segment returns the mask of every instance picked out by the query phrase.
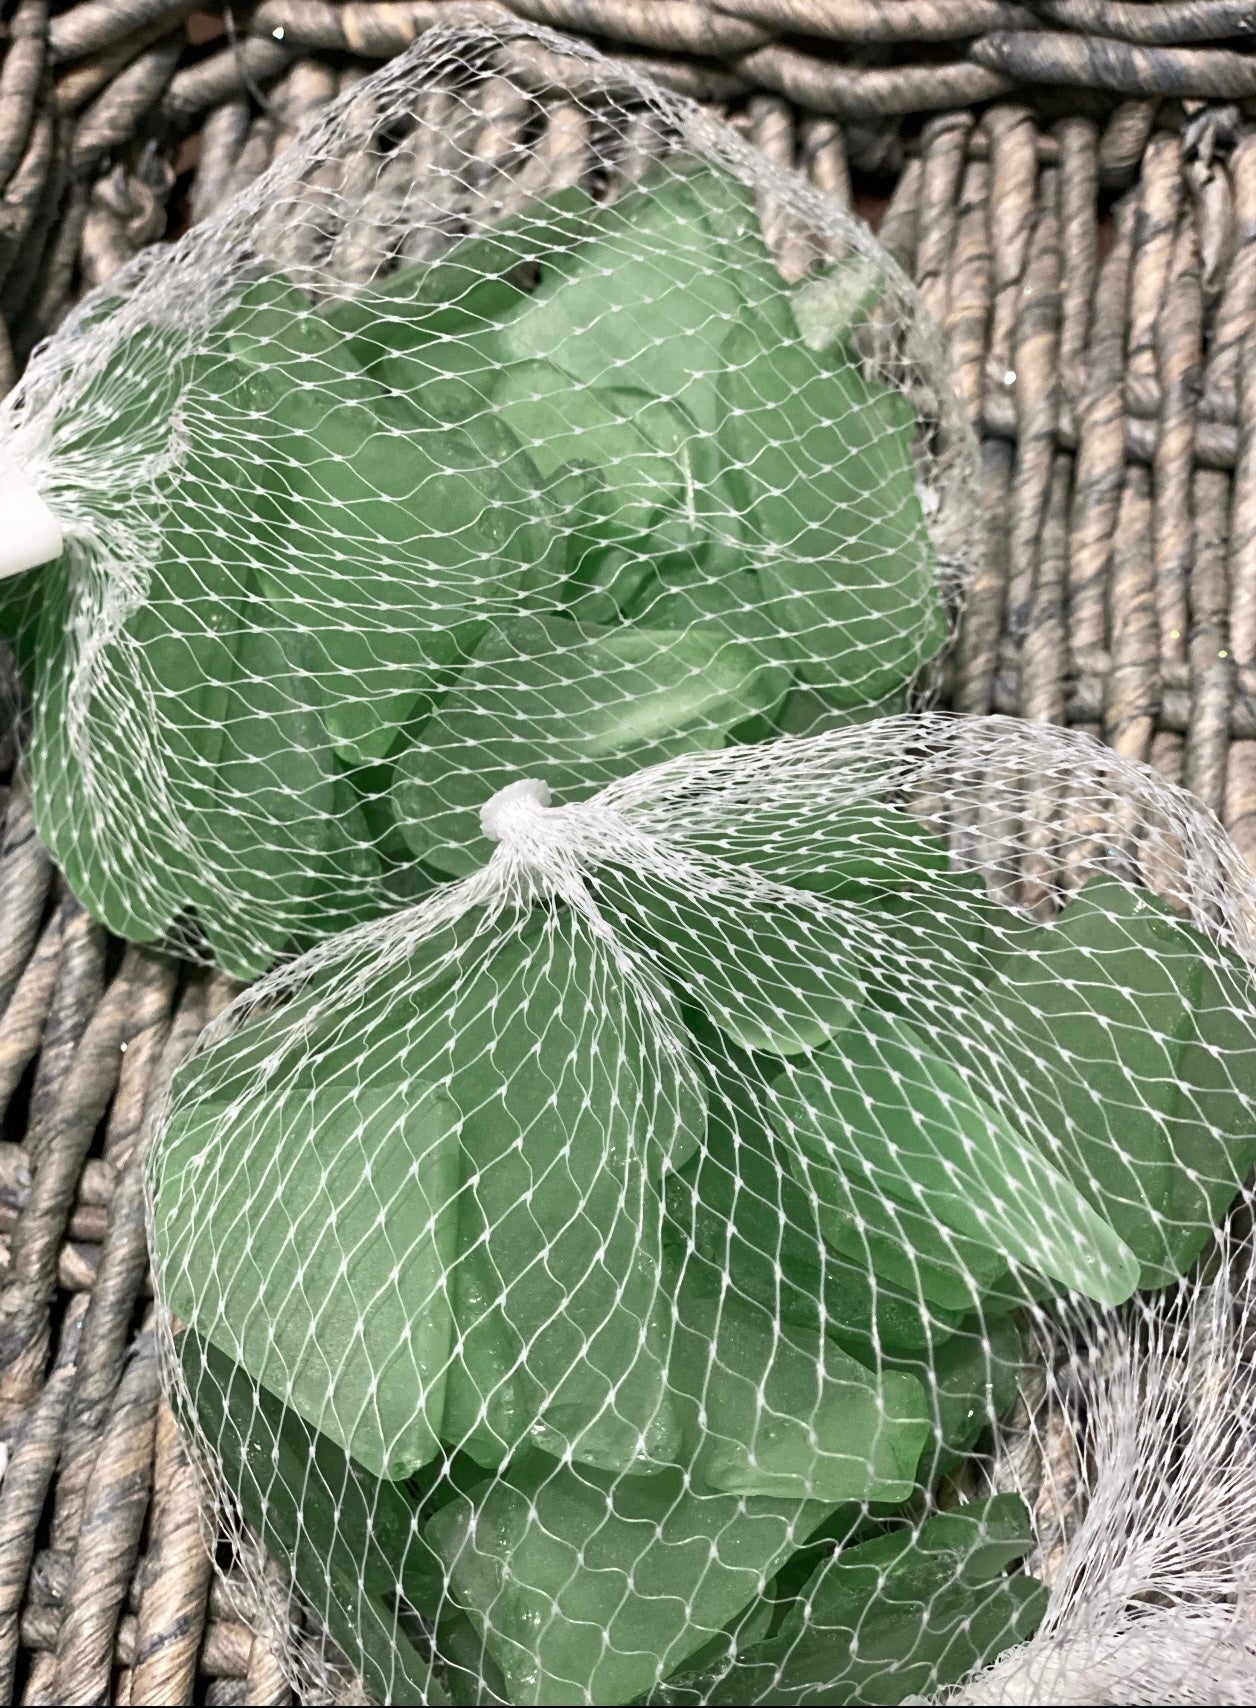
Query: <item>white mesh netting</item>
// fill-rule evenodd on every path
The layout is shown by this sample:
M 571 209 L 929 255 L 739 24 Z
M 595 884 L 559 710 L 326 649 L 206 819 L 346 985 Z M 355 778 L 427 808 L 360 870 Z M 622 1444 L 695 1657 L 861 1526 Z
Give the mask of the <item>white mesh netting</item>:
M 63 558 L 12 583 L 5 600 L 35 703 L 28 757 L 38 829 L 82 899 L 119 935 L 211 955 L 240 977 L 262 972 L 280 953 L 409 901 L 480 860 L 475 811 L 501 780 L 537 768 L 570 792 L 675 754 L 828 727 L 895 705 L 953 624 L 970 526 L 972 445 L 915 292 L 867 232 L 795 175 L 777 171 L 709 113 L 543 29 L 467 18 L 431 31 L 410 52 L 342 95 L 253 188 L 171 248 L 139 258 L 40 350 L 0 416 L 0 438 L 62 523 Z
M 674 758 L 575 802 L 525 776 L 487 802 L 488 862 L 415 906 L 318 947 L 235 1001 L 176 1078 L 150 1163 L 150 1214 L 168 1388 L 231 1544 L 230 1569 L 266 1592 L 294 1684 L 313 1698 L 525 1704 L 1251 1701 L 1256 1540 L 1249 1172 L 1256 1157 L 1256 885 L 1218 823 L 1187 795 L 1081 737 L 1047 726 L 920 713 L 811 737 Z M 293 1574 L 296 1595 L 262 1572 L 263 1547 Z

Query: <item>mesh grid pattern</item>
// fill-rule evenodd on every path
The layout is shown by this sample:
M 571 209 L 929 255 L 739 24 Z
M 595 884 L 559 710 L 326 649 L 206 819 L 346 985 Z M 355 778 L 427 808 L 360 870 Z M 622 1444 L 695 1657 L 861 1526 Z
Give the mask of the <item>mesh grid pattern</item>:
M 670 758 L 572 802 L 525 777 L 490 802 L 490 859 L 415 907 L 350 932 L 270 975 L 221 1016 L 175 1081 L 150 1169 L 150 1210 L 168 1385 L 215 1509 L 245 1560 L 264 1544 L 290 1568 L 300 1596 L 281 1606 L 297 1685 L 394 1701 L 620 1703 L 1243 1700 L 1256 1537 L 1248 1369 L 1240 1355 L 1252 1332 L 1248 1175 L 1256 1156 L 1256 996 L 1251 973 L 1256 886 L 1218 824 L 1188 796 L 1081 737 L 1044 726 L 919 714 L 806 738 Z
M 348 91 L 242 198 L 163 254 L 142 256 L 36 355 L 0 423 L 0 433 L 63 524 L 65 556 L 6 589 L 9 623 L 32 676 L 35 713 L 28 755 L 37 825 L 79 895 L 121 936 L 165 942 L 251 977 L 284 952 L 405 903 L 484 858 L 475 813 L 500 782 L 538 766 L 570 795 L 671 755 L 829 727 L 899 704 L 954 623 L 971 529 L 973 447 L 914 291 L 866 232 L 792 175 L 780 174 L 700 109 L 541 29 L 468 20 L 431 31 L 411 52 Z

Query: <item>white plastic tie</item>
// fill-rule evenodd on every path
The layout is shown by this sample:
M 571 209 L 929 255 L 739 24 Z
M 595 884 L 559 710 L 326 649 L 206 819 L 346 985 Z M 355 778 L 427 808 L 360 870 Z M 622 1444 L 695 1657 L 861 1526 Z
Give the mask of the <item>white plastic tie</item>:
M 539 811 L 549 808 L 552 802 L 551 791 L 546 783 L 538 779 L 521 779 L 500 789 L 481 807 L 480 820 L 484 834 L 493 841 L 500 842 L 507 839 Z
M 7 578 L 56 559 L 63 550 L 63 534 L 57 518 L 18 464 L 5 451 L 0 451 L 0 578 Z

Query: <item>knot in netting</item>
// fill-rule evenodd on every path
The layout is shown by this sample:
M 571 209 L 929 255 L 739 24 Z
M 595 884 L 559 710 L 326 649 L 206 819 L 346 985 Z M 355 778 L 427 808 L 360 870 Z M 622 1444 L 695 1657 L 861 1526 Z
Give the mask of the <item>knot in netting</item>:
M 537 779 L 521 779 L 498 790 L 481 808 L 480 819 L 483 832 L 491 841 L 509 843 L 524 835 L 535 833 L 539 814 L 550 808 L 552 801 L 551 791 L 544 781 Z
M 485 871 L 491 886 L 502 884 L 533 896 L 549 894 L 581 907 L 585 902 L 584 874 L 590 862 L 598 860 L 596 849 L 604 815 L 590 811 L 587 802 L 555 806 L 549 785 L 538 778 L 522 778 L 497 790 L 480 809 L 480 827 L 485 837 L 497 847 Z

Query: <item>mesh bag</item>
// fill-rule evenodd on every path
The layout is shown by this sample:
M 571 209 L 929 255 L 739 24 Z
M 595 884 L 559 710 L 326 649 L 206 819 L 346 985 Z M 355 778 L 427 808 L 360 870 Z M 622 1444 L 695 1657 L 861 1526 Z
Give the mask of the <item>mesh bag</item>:
M 166 1381 L 239 1572 L 266 1591 L 296 1687 L 320 1701 L 358 1688 L 386 1702 L 663 1703 L 1127 1702 L 1251 1700 L 1190 1693 L 1225 1664 L 1233 1690 L 1256 1679 L 1247 1633 L 1256 1556 L 1248 1174 L 1256 1155 L 1256 993 L 1251 974 L 1256 886 L 1216 821 L 1187 795 L 1085 739 L 1048 726 L 922 713 L 795 740 L 673 758 L 569 804 L 522 777 L 484 806 L 491 858 L 463 881 L 288 962 L 228 1008 L 175 1079 L 150 1162 L 150 1213 Z M 263 1548 L 291 1572 L 295 1594 L 262 1573 Z
M 795 175 L 776 170 L 709 114 L 587 50 L 529 26 L 466 20 L 430 31 L 408 54 L 345 93 L 252 189 L 170 249 L 138 258 L 41 350 L 0 418 L 0 439 L 61 526 L 60 560 L 15 578 L 4 603 L 34 694 L 29 759 L 37 827 L 82 899 L 122 937 L 171 942 L 251 977 L 282 953 L 405 901 L 481 860 L 475 810 L 502 780 L 542 765 L 554 784 L 589 791 L 644 762 L 842 723 L 896 703 L 953 624 L 970 521 L 972 445 L 915 292 L 867 232 Z

